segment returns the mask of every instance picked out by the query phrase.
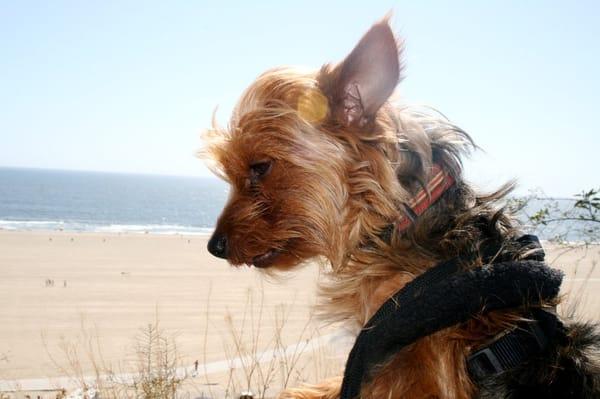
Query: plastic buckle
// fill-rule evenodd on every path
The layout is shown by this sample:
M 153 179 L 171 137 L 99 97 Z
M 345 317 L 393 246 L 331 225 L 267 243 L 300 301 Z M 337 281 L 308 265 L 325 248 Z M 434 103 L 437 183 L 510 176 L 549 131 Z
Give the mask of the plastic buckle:
M 496 375 L 506 371 L 495 354 L 494 354 L 490 348 L 484 348 L 477 351 L 467 358 L 467 365 L 472 376 L 478 379 L 491 375 Z

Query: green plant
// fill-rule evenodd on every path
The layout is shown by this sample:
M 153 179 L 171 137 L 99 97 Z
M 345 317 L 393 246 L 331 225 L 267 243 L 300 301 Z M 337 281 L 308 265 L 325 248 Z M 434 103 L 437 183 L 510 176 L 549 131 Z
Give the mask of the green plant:
M 552 242 L 572 247 L 586 246 L 600 242 L 600 189 L 592 189 L 582 192 L 570 198 L 563 198 L 549 197 L 540 191 L 536 191 L 527 196 L 510 200 L 509 206 L 520 215 L 523 222 L 527 224 L 531 230 L 539 234 L 544 238 Z

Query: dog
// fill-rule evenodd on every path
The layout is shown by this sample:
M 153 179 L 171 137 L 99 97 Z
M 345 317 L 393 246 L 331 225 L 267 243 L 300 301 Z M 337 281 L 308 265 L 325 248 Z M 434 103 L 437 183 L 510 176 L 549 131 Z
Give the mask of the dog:
M 205 133 L 205 155 L 212 170 L 231 185 L 230 196 L 207 246 L 210 252 L 234 265 L 251 265 L 268 273 L 290 270 L 312 259 L 323 259 L 328 277 L 320 284 L 321 310 L 330 321 L 342 321 L 364 331 L 396 294 L 415 285 L 416 281 L 448 259 L 454 259 L 469 279 L 481 271 L 488 281 L 502 265 L 488 267 L 498 256 L 508 263 L 524 260 L 540 248 L 516 244 L 520 228 L 514 217 L 501 206 L 513 184 L 507 184 L 491 194 L 479 194 L 463 179 L 461 159 L 476 147 L 468 134 L 435 112 L 396 105 L 394 92 L 402 77 L 402 42 L 394 35 L 387 17 L 373 25 L 344 60 L 311 72 L 290 68 L 272 69 L 259 76 L 242 95 L 226 128 L 214 125 Z M 337 398 L 344 397 L 379 398 L 600 398 L 600 333 L 595 325 L 558 319 L 553 314 L 558 301 L 555 291 L 545 297 L 533 296 L 507 308 L 502 300 L 498 307 L 474 312 L 467 320 L 457 319 L 432 329 L 428 327 L 418 337 L 392 349 L 360 375 L 359 392 L 349 396 L 343 388 L 353 371 L 349 357 L 345 376 L 279 393 L 281 398 Z M 470 365 L 495 342 L 541 320 L 531 313 L 538 311 L 554 320 L 551 336 L 546 336 L 539 352 L 508 368 L 502 365 L 476 379 Z M 444 285 L 443 281 L 421 286 L 419 293 L 437 294 L 441 286 L 451 294 L 460 288 Z M 433 307 L 422 302 L 413 303 L 417 324 L 423 322 L 419 312 Z M 377 343 L 363 351 L 364 356 L 377 351 Z M 539 257 L 522 264 L 539 267 Z M 447 311 L 442 317 L 454 317 L 455 312 Z

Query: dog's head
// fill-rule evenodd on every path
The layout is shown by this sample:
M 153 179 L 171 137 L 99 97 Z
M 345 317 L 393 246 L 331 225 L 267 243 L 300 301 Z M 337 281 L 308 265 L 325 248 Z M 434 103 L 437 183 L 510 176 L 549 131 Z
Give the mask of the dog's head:
M 226 129 L 215 127 L 207 132 L 206 152 L 212 162 L 213 170 L 231 184 L 230 197 L 207 248 L 213 255 L 225 258 L 234 265 L 247 264 L 262 268 L 271 267 L 286 269 L 316 256 L 324 256 L 335 263 L 342 262 L 349 248 L 364 242 L 365 232 L 372 234 L 398 215 L 398 203 L 410 195 L 406 185 L 401 182 L 416 168 L 424 169 L 431 160 L 431 150 L 415 162 L 411 155 L 419 150 L 399 152 L 399 132 L 408 129 L 386 111 L 389 107 L 388 100 L 400 79 L 401 65 L 399 57 L 400 45 L 386 20 L 374 25 L 340 64 L 326 65 L 316 72 L 304 72 L 293 69 L 275 69 L 262 74 L 243 94 Z M 405 145 L 419 147 L 419 139 Z

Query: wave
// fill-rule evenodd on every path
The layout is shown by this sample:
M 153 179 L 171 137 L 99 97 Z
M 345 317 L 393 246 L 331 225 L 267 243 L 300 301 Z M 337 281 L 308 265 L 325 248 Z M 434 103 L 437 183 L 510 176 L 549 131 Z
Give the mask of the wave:
M 167 224 L 99 224 L 57 220 L 59 221 L 21 220 L 0 220 L 0 230 L 17 231 L 58 231 L 81 232 L 118 233 L 160 234 L 165 235 L 185 234 L 194 235 L 206 235 L 211 234 L 214 229 L 213 227 L 203 227 Z

